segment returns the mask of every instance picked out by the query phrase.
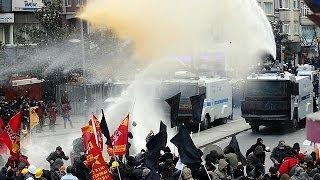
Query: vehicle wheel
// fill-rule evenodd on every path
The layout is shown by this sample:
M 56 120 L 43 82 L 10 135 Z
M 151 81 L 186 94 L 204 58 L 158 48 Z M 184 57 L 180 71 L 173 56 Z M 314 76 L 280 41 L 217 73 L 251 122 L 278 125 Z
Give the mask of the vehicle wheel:
M 297 130 L 299 125 L 298 126 L 298 122 L 296 118 L 294 119 L 292 119 L 291 126 L 293 130 Z
M 223 119 L 219 119 L 221 120 L 219 121 L 221 125 L 224 124 L 226 124 L 228 119 L 229 118 L 221 118 Z
M 306 118 L 303 119 L 298 122 L 299 129 L 300 128 L 304 128 L 306 124 Z
M 205 117 L 201 123 L 201 130 L 205 130 L 208 129 L 209 123 L 208 119 L 206 118 Z
M 251 129 L 253 133 L 258 133 L 259 131 L 259 126 L 257 125 L 251 125 Z

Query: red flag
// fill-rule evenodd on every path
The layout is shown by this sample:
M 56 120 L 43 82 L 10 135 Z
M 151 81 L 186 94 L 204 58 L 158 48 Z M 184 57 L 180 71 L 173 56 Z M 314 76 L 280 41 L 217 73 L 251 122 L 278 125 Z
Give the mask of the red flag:
M 85 125 L 85 126 L 81 128 L 82 132 L 82 139 L 84 147 L 85 152 L 86 151 L 88 150 L 88 146 L 90 139 L 93 134 L 93 129 L 91 125 Z
M 85 166 L 91 166 L 92 168 L 92 173 L 91 180 L 112 180 L 111 173 L 110 175 L 109 169 L 106 164 L 103 158 L 101 150 L 97 145 L 95 139 L 94 134 L 92 133 L 87 147 L 88 147 L 87 159 L 84 163 L 87 165 Z
M 21 126 L 22 116 L 20 112 L 17 113 L 17 114 L 12 117 L 2 133 L 1 132 L 0 138 L 0 142 L 4 143 L 8 148 L 10 150 L 10 154 L 13 156 L 16 156 L 20 154 L 20 132 Z
M 94 136 L 96 140 L 96 143 L 101 150 L 103 149 L 103 141 L 102 134 L 100 126 L 100 123 L 97 118 L 93 115 L 89 122 L 89 126 L 90 124 L 93 128 L 93 132 L 95 136 Z
M 110 156 L 115 155 L 124 155 L 126 154 L 128 139 L 128 131 L 129 115 L 127 115 L 125 119 L 124 118 L 116 131 L 115 131 L 111 137 L 112 145 L 113 145 L 113 149 L 110 147 L 108 147 L 108 152 Z
M 4 145 L 1 141 L 0 144 L 0 154 L 3 154 L 7 152 L 7 147 L 5 145 L 5 143 Z M 3 120 L 0 118 L 0 135 L 2 133 L 5 127 L 4 124 Z

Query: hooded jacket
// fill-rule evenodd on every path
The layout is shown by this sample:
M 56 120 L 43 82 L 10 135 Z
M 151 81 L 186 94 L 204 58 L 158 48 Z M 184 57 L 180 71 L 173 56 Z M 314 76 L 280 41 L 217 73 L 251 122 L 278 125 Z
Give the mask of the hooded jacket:
M 228 165 L 229 164 L 225 161 L 227 160 L 221 159 L 219 161 L 218 168 L 219 169 L 217 169 L 213 172 L 212 179 L 213 180 L 226 180 L 227 178 L 226 170 L 225 172 L 224 169 L 226 169 Z
M 252 153 L 247 157 L 246 168 L 246 172 L 247 174 L 251 173 L 252 170 L 254 170 L 254 168 L 260 164 L 263 164 L 264 150 L 262 146 L 257 146 L 253 153 Z
M 280 175 L 285 174 L 289 174 L 290 170 L 296 165 L 298 164 L 298 159 L 295 157 L 286 157 L 283 162 L 280 166 L 279 171 Z

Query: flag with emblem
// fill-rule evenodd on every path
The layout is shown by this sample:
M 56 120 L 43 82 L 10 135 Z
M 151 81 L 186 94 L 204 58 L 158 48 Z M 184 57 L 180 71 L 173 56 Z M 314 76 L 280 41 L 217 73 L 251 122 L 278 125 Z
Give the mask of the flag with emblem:
M 92 117 L 89 122 L 89 125 L 91 125 L 93 129 L 94 136 L 96 141 L 96 143 L 101 150 L 103 149 L 103 141 L 101 129 L 99 120 L 93 115 L 92 116 Z
M 91 133 L 90 139 L 89 139 L 87 148 L 87 158 L 85 162 L 84 163 L 87 167 L 91 167 L 92 171 L 91 170 L 92 174 L 91 179 L 94 180 L 112 180 L 111 173 L 110 175 L 109 169 L 106 164 L 103 158 L 102 153 L 100 147 L 97 146 L 96 141 L 96 140 L 93 133 Z
M 111 137 L 112 144 L 113 148 L 112 147 L 108 147 L 108 152 L 110 156 L 115 155 L 125 155 L 126 153 L 128 141 L 128 131 L 129 115 L 127 115 L 122 121 L 118 128 L 113 134 Z
M 22 114 L 19 112 L 13 116 L 8 123 L 3 131 L 0 135 L 0 141 L 1 143 L 6 145 L 6 147 L 10 150 L 10 154 L 13 156 L 18 156 L 20 153 L 20 130 L 21 128 Z
M 93 127 L 90 125 L 86 125 L 81 128 L 82 132 L 82 139 L 85 152 L 86 151 L 88 150 L 88 146 L 91 136 L 93 136 Z

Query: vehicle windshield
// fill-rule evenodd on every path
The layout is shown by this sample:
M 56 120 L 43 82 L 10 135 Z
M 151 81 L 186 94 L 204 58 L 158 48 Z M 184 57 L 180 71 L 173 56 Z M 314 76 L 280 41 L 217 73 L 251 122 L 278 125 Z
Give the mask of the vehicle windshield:
M 246 96 L 257 97 L 257 96 L 266 97 L 282 96 L 286 96 L 287 92 L 287 83 L 284 81 L 253 81 L 247 83 L 246 92 Z

